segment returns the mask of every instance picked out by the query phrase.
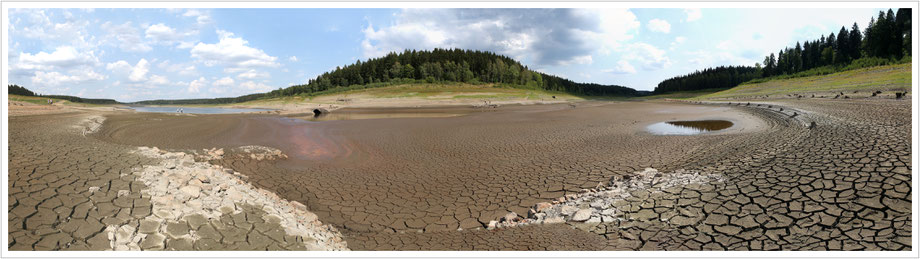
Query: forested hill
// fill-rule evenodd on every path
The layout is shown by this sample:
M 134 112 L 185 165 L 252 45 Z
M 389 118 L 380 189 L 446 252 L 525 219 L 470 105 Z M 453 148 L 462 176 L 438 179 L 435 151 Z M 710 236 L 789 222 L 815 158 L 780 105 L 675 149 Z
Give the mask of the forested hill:
M 634 89 L 616 85 L 604 85 L 588 83 L 577 83 L 567 79 L 535 71 L 508 57 L 484 51 L 453 49 L 435 49 L 419 51 L 410 50 L 354 63 L 323 74 L 303 85 L 297 85 L 261 94 L 254 94 L 232 98 L 171 100 L 143 101 L 139 104 L 185 104 L 208 103 L 230 103 L 248 101 L 257 99 L 297 95 L 314 95 L 357 86 L 372 87 L 379 87 L 402 83 L 423 82 L 427 83 L 446 82 L 461 82 L 473 84 L 494 84 L 516 88 L 558 91 L 579 95 L 598 96 L 634 96 L 642 94 Z
M 722 66 L 714 68 L 709 68 L 686 75 L 674 77 L 663 81 L 654 89 L 654 93 L 657 94 L 678 91 L 688 91 L 715 88 L 724 88 L 733 87 L 750 80 L 761 77 L 761 69 L 758 67 L 734 66 Z
M 8 86 L 8 93 L 12 95 L 16 95 L 47 98 L 68 100 L 68 101 L 80 103 L 99 104 L 120 104 L 116 100 L 110 99 L 101 99 L 83 98 L 74 96 L 60 95 L 38 95 L 24 87 L 17 85 L 13 84 Z
M 880 11 L 877 17 L 872 17 L 866 29 L 862 31 L 855 22 L 850 28 L 841 27 L 837 34 L 833 33 L 811 41 L 797 42 L 794 47 L 790 46 L 779 50 L 777 55 L 772 53 L 765 57 L 763 63 L 756 64 L 752 67 L 723 67 L 711 68 L 662 81 L 654 90 L 655 94 L 678 91 L 733 87 L 748 81 L 766 81 L 774 79 L 828 74 L 852 69 L 909 62 L 911 55 L 911 8 L 901 8 L 896 12 L 892 10 Z

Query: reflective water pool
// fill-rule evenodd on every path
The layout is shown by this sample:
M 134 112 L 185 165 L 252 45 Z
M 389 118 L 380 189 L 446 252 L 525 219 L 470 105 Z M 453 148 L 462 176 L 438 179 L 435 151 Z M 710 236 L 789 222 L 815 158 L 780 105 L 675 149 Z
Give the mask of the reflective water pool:
M 170 113 L 178 113 L 181 108 L 182 113 L 203 114 L 219 114 L 236 113 L 253 112 L 268 111 L 269 109 L 234 108 L 199 107 L 180 107 L 158 106 L 134 106 L 130 108 L 135 110 L 139 112 L 147 112 Z
M 669 121 L 656 123 L 648 126 L 647 129 L 650 133 L 658 135 L 692 135 L 715 131 L 726 129 L 733 126 L 732 122 L 724 120 L 698 120 L 696 121 Z

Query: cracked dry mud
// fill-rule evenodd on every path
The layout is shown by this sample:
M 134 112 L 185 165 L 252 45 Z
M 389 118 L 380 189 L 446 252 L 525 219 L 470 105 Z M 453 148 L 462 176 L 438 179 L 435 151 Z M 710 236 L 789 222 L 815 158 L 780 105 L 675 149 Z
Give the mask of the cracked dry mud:
M 233 182 L 234 176 L 206 163 L 195 163 L 183 153 L 165 153 L 162 157 L 156 151 L 106 143 L 84 136 L 98 129 L 103 117 L 77 112 L 51 115 L 10 117 L 10 143 L 9 250 L 32 250 L 342 250 L 345 245 L 334 231 L 325 228 L 318 221 L 306 222 L 307 226 L 292 223 L 297 210 L 284 207 L 285 201 L 272 200 L 270 206 L 258 199 L 258 191 Z M 236 192 L 242 199 L 226 193 L 214 204 L 202 204 L 202 200 L 209 197 L 209 189 L 192 193 L 189 188 L 205 187 L 210 184 L 192 185 L 173 180 L 183 176 L 215 184 L 214 190 Z M 149 188 L 145 183 L 168 183 L 170 188 Z
M 503 107 L 496 111 L 449 118 L 367 120 L 297 124 L 307 129 L 293 134 L 280 126 L 292 126 L 283 120 L 250 115 L 182 117 L 159 115 L 109 115 L 98 137 L 108 142 L 173 149 L 231 148 L 248 145 L 277 147 L 291 158 L 270 160 L 228 155 L 210 162 L 244 174 L 253 185 L 277 193 L 281 198 L 302 203 L 323 222 L 340 229 L 351 250 L 849 250 L 911 250 L 910 103 L 906 100 L 841 100 L 756 100 L 763 105 L 691 104 L 655 102 L 585 103 L 573 109 L 566 105 Z M 719 180 L 670 185 L 659 190 L 629 189 L 625 198 L 605 203 L 576 203 L 587 195 L 583 190 L 619 184 L 648 167 L 656 169 L 665 177 L 683 169 L 718 176 Z M 512 212 L 527 217 L 541 202 L 575 203 L 575 208 L 617 212 L 608 218 L 566 215 L 560 223 L 523 225 L 486 230 L 487 226 Z M 656 136 L 641 132 L 644 125 L 665 120 L 696 119 L 700 117 L 740 121 L 724 133 L 689 136 Z M 53 223 L 27 226 L 13 235 L 42 240 L 63 228 Z M 27 154 L 30 141 L 13 138 L 18 121 L 11 121 L 11 165 L 17 149 L 21 158 L 41 155 L 44 149 Z M 35 179 L 27 161 L 12 168 L 26 184 Z M 45 184 L 21 197 L 55 197 Z M 96 141 L 73 145 L 72 149 L 99 146 L 123 147 Z M 317 149 L 300 153 L 291 143 L 308 143 Z M 61 164 L 38 161 L 35 166 L 70 166 L 79 162 Z M 119 158 L 112 162 L 130 163 L 131 159 Z

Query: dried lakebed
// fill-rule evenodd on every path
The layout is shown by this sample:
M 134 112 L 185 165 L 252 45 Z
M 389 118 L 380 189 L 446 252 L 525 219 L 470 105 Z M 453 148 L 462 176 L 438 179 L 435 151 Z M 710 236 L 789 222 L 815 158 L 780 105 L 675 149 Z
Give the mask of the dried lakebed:
M 11 248 L 44 250 L 65 249 L 98 249 L 97 239 L 111 246 L 111 239 L 98 237 L 111 225 L 125 225 L 113 211 L 74 213 L 71 200 L 61 201 L 60 196 L 87 203 L 67 191 L 96 186 L 116 199 L 124 181 L 145 185 L 133 170 L 160 163 L 135 151 L 140 145 L 199 155 L 194 163 L 206 162 L 236 172 L 255 188 L 276 194 L 279 199 L 301 203 L 322 222 L 338 230 L 351 250 L 751 250 L 910 250 L 910 142 L 910 103 L 901 100 L 777 100 L 761 107 L 718 104 L 707 105 L 655 102 L 591 103 L 498 108 L 493 112 L 446 118 L 333 121 L 304 124 L 256 115 L 220 115 L 196 116 L 108 114 L 100 132 L 54 144 L 30 144 L 59 135 L 24 129 L 41 125 L 43 116 L 11 118 Z M 657 136 L 643 132 L 646 125 L 659 121 L 729 118 L 738 124 L 724 131 L 692 136 Z M 87 233 L 63 227 L 79 217 L 80 223 L 102 221 L 98 230 Z M 127 211 L 137 222 L 155 215 L 136 204 Z M 87 150 L 103 164 L 84 162 L 75 150 Z M 251 153 L 239 147 L 251 145 L 278 148 Z M 151 199 L 140 186 L 125 196 Z M 89 176 L 111 180 L 111 184 L 85 184 Z M 65 164 L 28 160 L 47 155 Z M 104 199 L 90 199 L 89 203 L 107 209 Z M 73 175 L 66 172 L 86 170 L 99 173 Z M 306 152 L 296 147 L 305 145 L 313 147 Z M 115 181 L 111 172 L 123 172 Z M 215 155 L 221 147 L 227 154 Z

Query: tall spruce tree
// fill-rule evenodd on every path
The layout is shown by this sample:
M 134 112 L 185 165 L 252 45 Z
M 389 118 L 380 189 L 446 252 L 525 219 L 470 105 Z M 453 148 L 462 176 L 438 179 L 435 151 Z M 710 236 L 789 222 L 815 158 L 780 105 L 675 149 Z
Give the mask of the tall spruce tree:
M 854 22 L 849 33 L 848 45 L 849 49 L 849 56 L 851 60 L 860 59 L 861 55 L 860 49 L 862 41 L 862 36 L 857 23 Z
M 841 64 L 848 63 L 850 59 L 849 41 L 848 31 L 845 27 L 841 27 L 838 33 L 837 38 L 837 43 L 836 52 L 837 57 L 835 57 L 835 64 Z
M 903 38 L 902 32 L 897 23 L 896 20 L 895 14 L 892 9 L 888 9 L 886 16 L 886 23 L 888 24 L 887 43 L 887 56 L 892 58 L 899 59 L 901 58 L 903 54 L 902 50 L 903 46 L 902 42 Z
M 911 42 L 911 34 L 912 30 L 911 19 L 911 8 L 900 8 L 897 12 L 896 22 L 900 31 L 903 53 L 904 54 L 910 56 L 912 47 Z

